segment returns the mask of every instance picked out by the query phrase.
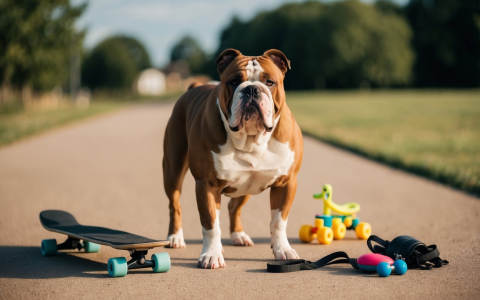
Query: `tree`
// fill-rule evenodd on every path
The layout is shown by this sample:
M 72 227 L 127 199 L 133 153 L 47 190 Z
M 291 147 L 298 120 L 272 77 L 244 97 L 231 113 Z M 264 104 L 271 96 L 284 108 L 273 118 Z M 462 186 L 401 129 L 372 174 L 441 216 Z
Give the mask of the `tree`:
M 123 44 L 127 51 L 129 56 L 132 58 L 136 67 L 140 71 L 149 68 L 152 66 L 150 58 L 148 53 L 144 45 L 140 43 L 137 39 L 131 37 L 123 36 L 119 36 L 114 39 L 117 39 L 119 43 Z
M 75 30 L 75 21 L 85 11 L 86 4 L 75 7 L 71 6 L 69 0 L 44 0 L 40 1 L 30 0 L 0 0 L 0 80 L 4 88 L 10 85 L 17 88 L 21 88 L 27 86 L 39 91 L 50 90 L 54 87 L 63 84 L 68 76 L 68 60 L 72 51 L 79 51 L 84 33 Z
M 121 89 L 130 88 L 133 81 L 141 70 L 151 67 L 150 58 L 144 46 L 137 40 L 131 37 L 117 36 L 108 38 L 95 47 L 86 57 L 82 69 L 82 82 L 92 89 L 102 88 L 111 89 Z
M 404 16 L 404 11 L 403 7 L 395 3 L 390 0 L 376 0 L 375 5 L 382 13 L 386 14 L 390 14 L 392 13 Z
M 221 34 L 219 47 L 208 66 L 211 66 L 210 76 L 217 78 L 218 74 L 213 60 L 226 48 L 235 48 L 247 55 L 262 55 L 267 49 L 275 48 L 284 52 L 293 64 L 285 83 L 286 88 L 303 89 L 315 88 L 319 77 L 323 77 L 317 71 L 319 55 L 316 45 L 319 39 L 314 28 L 316 21 L 320 19 L 325 5 L 319 2 L 312 1 L 299 4 L 286 4 L 272 11 L 262 12 L 256 15 L 252 20 L 244 22 L 234 16 L 229 26 L 223 30 Z
M 235 48 L 248 55 L 261 55 L 265 50 L 276 48 L 284 52 L 292 62 L 292 69 L 286 79 L 285 86 L 291 89 L 336 88 L 358 88 L 360 84 L 367 82 L 374 86 L 402 86 L 410 82 L 414 54 L 410 46 L 411 31 L 404 17 L 391 11 L 387 12 L 374 5 L 370 5 L 354 0 L 325 4 L 316 2 L 287 4 L 272 11 L 260 13 L 251 20 L 243 22 L 235 17 L 222 34 L 217 54 L 226 48 Z
M 195 39 L 189 36 L 185 36 L 174 45 L 171 51 L 170 60 L 173 63 L 183 61 L 188 64 L 190 73 L 194 74 L 203 73 L 206 60 L 206 56 L 204 52 L 201 47 Z
M 322 47 L 326 58 L 320 66 L 327 78 L 340 87 L 357 87 L 363 82 L 367 82 L 375 86 L 385 87 L 401 85 L 406 85 L 410 82 L 414 56 L 410 43 L 412 34 L 407 22 L 403 17 L 394 13 L 384 13 L 376 7 L 356 1 L 345 1 L 329 5 L 318 27 L 322 32 L 324 27 L 329 29 L 325 34 Z
M 449 0 L 432 0 L 428 1 L 416 0 L 411 0 L 406 9 L 406 14 L 414 33 L 413 46 L 417 54 L 417 58 L 414 68 L 416 85 L 423 87 L 469 87 L 480 86 L 480 2 L 476 0 L 453 1 Z

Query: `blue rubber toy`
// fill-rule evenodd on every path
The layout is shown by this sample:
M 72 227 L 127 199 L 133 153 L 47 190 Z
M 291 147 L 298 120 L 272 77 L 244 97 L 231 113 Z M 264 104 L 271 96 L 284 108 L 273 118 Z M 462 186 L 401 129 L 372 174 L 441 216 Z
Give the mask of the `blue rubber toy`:
M 404 275 L 407 271 L 407 264 L 402 260 L 396 260 L 393 265 L 395 272 L 396 275 Z
M 394 271 L 396 275 L 401 275 L 405 274 L 407 270 L 407 266 L 405 262 L 402 260 L 397 260 L 392 264 L 394 265 L 391 265 L 386 262 L 382 262 L 377 265 L 377 272 L 380 277 L 387 277 Z

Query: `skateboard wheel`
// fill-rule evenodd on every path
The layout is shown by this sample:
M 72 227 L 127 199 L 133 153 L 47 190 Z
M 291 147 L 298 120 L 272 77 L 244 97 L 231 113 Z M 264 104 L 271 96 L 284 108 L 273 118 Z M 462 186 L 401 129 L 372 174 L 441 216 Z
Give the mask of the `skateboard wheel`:
M 317 232 L 317 238 L 319 243 L 322 244 L 327 244 L 327 245 L 331 243 L 333 239 L 333 233 L 331 228 L 327 227 L 321 227 L 323 228 L 319 228 Z
M 302 225 L 299 231 L 299 237 L 302 242 L 309 243 L 313 240 L 312 230 L 312 226 L 308 225 Z
M 108 272 L 109 276 L 114 277 L 123 277 L 127 275 L 128 269 L 127 260 L 123 257 L 118 257 L 116 258 L 110 258 L 108 261 L 108 266 L 107 264 Z
M 356 234 L 359 239 L 367 239 L 370 237 L 371 233 L 371 226 L 369 223 L 361 222 L 356 226 L 355 230 Z
M 42 240 L 41 248 L 41 252 L 43 256 L 51 256 L 56 255 L 57 251 L 57 243 L 55 239 L 46 239 Z
M 342 223 L 337 223 L 339 224 L 334 224 L 332 227 L 333 235 L 335 240 L 340 240 L 344 238 L 346 233 L 346 226 Z
M 87 241 L 84 241 L 84 251 L 87 253 L 96 253 L 100 251 L 100 245 L 98 244 Z
M 152 261 L 154 261 L 154 265 L 152 268 L 154 273 L 163 272 L 167 272 L 170 270 L 171 264 L 170 258 L 168 253 L 164 252 L 165 253 L 156 253 L 152 255 Z

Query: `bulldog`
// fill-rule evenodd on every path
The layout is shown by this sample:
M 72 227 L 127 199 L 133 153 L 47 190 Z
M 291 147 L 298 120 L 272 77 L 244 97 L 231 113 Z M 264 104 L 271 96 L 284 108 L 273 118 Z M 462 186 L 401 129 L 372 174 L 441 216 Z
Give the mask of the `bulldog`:
M 219 218 L 222 193 L 231 198 L 228 207 L 230 219 L 230 231 L 232 244 L 242 246 L 254 246 L 252 239 L 244 232 L 240 217 L 242 207 L 250 197 L 270 188 L 271 221 L 270 226 L 272 251 L 276 260 L 299 259 L 298 255 L 288 242 L 286 231 L 288 214 L 296 193 L 297 177 L 301 164 L 303 152 L 302 134 L 286 102 L 283 81 L 291 62 L 280 50 L 268 50 L 261 56 L 244 56 L 236 49 L 226 49 L 215 59 L 221 82 L 217 85 L 203 85 L 189 89 L 176 103 L 166 129 L 164 141 L 163 175 L 165 192 L 169 200 L 170 221 L 168 239 L 172 248 L 186 247 L 183 234 L 180 198 L 183 179 L 189 167 L 195 181 L 195 189 L 203 236 L 203 247 L 198 263 L 199 267 L 212 269 L 225 267 Z

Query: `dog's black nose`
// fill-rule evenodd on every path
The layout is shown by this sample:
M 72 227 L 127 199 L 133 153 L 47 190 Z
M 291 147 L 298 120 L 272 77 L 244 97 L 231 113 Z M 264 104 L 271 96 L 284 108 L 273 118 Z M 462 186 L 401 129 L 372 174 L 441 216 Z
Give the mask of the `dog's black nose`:
M 259 97 L 259 96 L 261 93 L 261 88 L 255 85 L 252 85 L 245 87 L 241 92 L 249 98 L 252 99 Z

